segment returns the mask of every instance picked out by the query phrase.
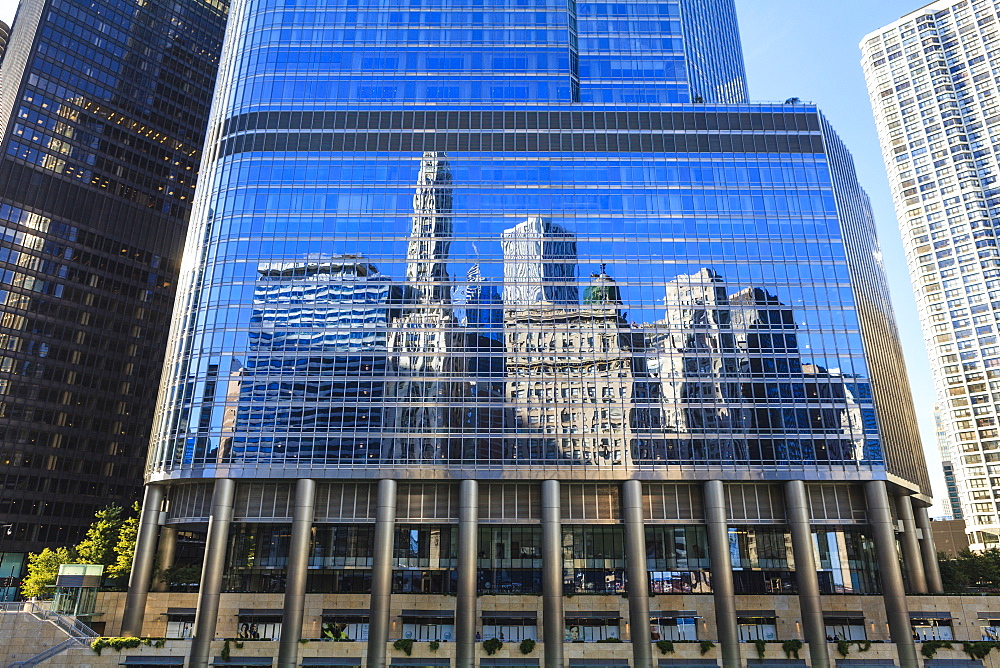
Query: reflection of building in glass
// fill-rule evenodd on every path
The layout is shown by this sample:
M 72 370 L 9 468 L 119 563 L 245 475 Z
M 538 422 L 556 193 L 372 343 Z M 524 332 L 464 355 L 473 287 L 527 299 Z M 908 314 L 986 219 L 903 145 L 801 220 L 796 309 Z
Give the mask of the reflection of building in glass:
M 465 349 L 466 380 L 464 414 L 462 433 L 462 458 L 474 457 L 478 461 L 503 460 L 505 440 L 503 434 L 505 409 L 504 394 L 505 361 L 503 335 L 503 305 L 499 290 L 485 281 L 480 272 L 480 268 L 477 263 L 468 271 L 467 278 L 469 283 L 465 291 L 466 314 Z
M 577 245 L 575 235 L 548 219 L 531 215 L 527 220 L 503 232 L 501 244 L 504 256 L 504 284 L 503 299 L 505 304 L 521 306 L 539 304 L 578 304 L 578 291 L 575 285 L 576 277 Z
M 251 317 L 250 350 L 245 366 L 232 373 L 228 401 L 236 401 L 230 434 L 224 433 L 221 461 L 264 459 L 277 456 L 323 461 L 363 461 L 378 454 L 386 364 L 386 339 L 391 291 L 389 280 L 361 256 L 343 256 L 335 258 L 283 263 L 261 263 L 258 267 L 259 277 L 254 290 L 254 309 Z
M 793 311 L 764 289 L 751 287 L 729 295 L 725 280 L 711 269 L 703 269 L 697 274 L 679 277 L 666 286 L 666 317 L 647 332 L 649 373 L 660 378 L 663 407 L 663 431 L 686 435 L 676 440 L 665 438 L 656 445 L 644 435 L 639 442 L 640 458 L 688 460 L 727 460 L 760 459 L 790 462 L 827 461 L 845 462 L 862 461 L 867 457 L 864 435 L 878 426 L 867 423 L 857 398 L 867 399 L 868 385 L 861 381 L 847 381 L 820 366 L 802 363 Z
M 460 403 L 466 392 L 462 380 L 464 358 L 457 354 L 463 346 L 451 300 L 451 285 L 447 269 L 447 262 L 452 233 L 452 195 L 450 166 L 444 153 L 425 153 L 420 164 L 407 252 L 407 276 L 401 314 L 392 321 L 388 343 L 391 359 L 386 395 L 391 405 L 387 412 L 387 427 L 392 433 L 390 449 L 384 454 L 391 460 L 401 462 L 440 462 L 454 456 L 453 449 L 462 441 L 451 431 L 462 422 Z
M 515 441 L 512 456 L 519 460 L 557 459 L 590 464 L 623 464 L 626 460 L 637 363 L 632 344 L 637 335 L 622 316 L 618 288 L 607 274 L 602 272 L 585 291 L 587 303 L 577 307 L 537 305 L 506 310 L 505 333 L 507 356 L 507 379 L 506 396 L 513 414 Z

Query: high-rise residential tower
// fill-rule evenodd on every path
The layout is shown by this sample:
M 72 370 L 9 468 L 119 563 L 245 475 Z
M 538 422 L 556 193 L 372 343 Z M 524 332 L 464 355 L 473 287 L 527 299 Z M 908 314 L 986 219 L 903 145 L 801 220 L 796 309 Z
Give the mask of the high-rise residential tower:
M 74 543 L 81 538 L 95 511 L 113 502 L 126 506 L 141 497 L 141 468 L 147 446 L 175 288 L 226 19 L 226 0 L 178 0 L 170 3 L 111 0 L 22 0 L 0 72 L 0 524 L 11 527 L 11 535 L 0 537 L 5 576 L 26 551 Z
M 932 369 L 941 426 L 962 507 L 973 550 L 1000 546 L 1000 347 L 996 314 L 1000 306 L 1000 250 L 995 226 L 1000 224 L 1000 165 L 994 146 L 1000 137 L 1000 90 L 991 69 L 1000 43 L 998 7 L 992 2 L 965 0 L 933 2 L 868 36 L 862 41 L 863 63 Z
M 10 26 L 0 20 L 0 63 L 2 63 L 10 37 Z
M 745 665 L 747 641 L 805 638 L 812 666 L 833 665 L 827 637 L 871 637 L 908 668 L 917 664 L 906 593 L 940 589 L 926 516 L 928 484 L 870 211 L 848 154 L 815 106 L 749 104 L 731 0 L 650 0 L 616 3 L 555 0 L 417 1 L 408 3 L 246 0 L 230 20 L 150 452 L 143 522 L 121 632 L 156 634 L 196 613 L 188 663 L 201 668 L 220 656 L 222 637 L 276 638 L 277 664 L 397 666 L 653 666 L 653 640 L 701 640 L 727 668 Z M 148 589 L 155 562 L 172 573 L 178 533 L 204 544 L 199 592 L 181 604 Z M 338 349 L 348 326 L 370 364 Z M 326 266 L 359 256 L 371 279 Z M 373 297 L 324 287 L 335 275 Z M 226 441 L 268 443 L 219 457 Z M 478 640 L 508 643 L 503 655 L 491 656 Z M 298 641 L 345 637 L 363 642 L 342 645 Z M 392 648 L 396 640 L 417 642 L 411 655 Z M 156 588 L 189 586 L 168 576 Z

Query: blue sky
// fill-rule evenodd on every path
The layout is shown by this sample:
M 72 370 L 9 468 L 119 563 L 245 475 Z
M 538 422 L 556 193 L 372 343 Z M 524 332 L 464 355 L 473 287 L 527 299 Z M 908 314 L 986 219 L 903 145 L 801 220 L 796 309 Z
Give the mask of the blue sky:
M 781 101 L 793 96 L 819 104 L 853 154 L 862 183 L 872 199 L 906 356 L 910 379 L 938 507 L 945 496 L 933 425 L 934 394 L 931 376 L 870 105 L 860 62 L 859 42 L 867 34 L 926 4 L 923 0 L 737 0 L 752 99 Z
M 855 158 L 862 183 L 872 198 L 899 322 L 918 414 L 932 476 L 936 484 L 936 497 L 940 501 L 944 495 L 934 436 L 932 412 L 934 399 L 931 378 L 872 116 L 859 59 L 858 43 L 864 35 L 923 5 L 922 0 L 737 0 L 752 97 L 759 100 L 783 100 L 794 96 L 819 104 L 850 148 Z M 0 20 L 11 22 L 18 0 L 0 0 Z

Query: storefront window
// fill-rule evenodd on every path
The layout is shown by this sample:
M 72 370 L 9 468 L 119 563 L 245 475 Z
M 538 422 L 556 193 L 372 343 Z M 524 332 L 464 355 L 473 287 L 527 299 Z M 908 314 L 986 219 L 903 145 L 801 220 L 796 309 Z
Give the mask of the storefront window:
M 526 639 L 537 640 L 538 636 L 537 620 L 535 616 L 488 616 L 484 615 L 481 637 L 485 640 L 495 638 L 505 642 L 519 642 Z
M 771 641 L 777 640 L 776 623 L 776 618 L 769 616 L 755 617 L 757 616 L 739 616 L 738 623 L 739 638 L 740 642 L 750 642 L 758 640 Z
M 651 620 L 651 637 L 654 642 L 661 640 L 678 641 L 697 641 L 697 625 L 695 616 L 682 617 L 670 616 L 653 616 Z
M 366 641 L 368 637 L 369 621 L 369 616 L 354 613 L 334 614 L 328 614 L 324 613 L 321 628 L 321 638 L 338 641 Z
M 842 617 L 825 617 L 825 629 L 828 642 L 834 642 L 844 640 L 867 640 L 867 635 L 865 624 L 864 616 L 846 616 Z
M 567 616 L 565 630 L 565 642 L 594 642 L 611 639 L 620 639 L 620 617 L 573 617 Z
M 944 640 L 949 641 L 954 639 L 952 623 L 952 619 L 948 618 L 925 616 L 918 616 L 911 613 L 911 623 L 913 627 L 915 637 L 918 642 L 924 642 L 936 640 Z

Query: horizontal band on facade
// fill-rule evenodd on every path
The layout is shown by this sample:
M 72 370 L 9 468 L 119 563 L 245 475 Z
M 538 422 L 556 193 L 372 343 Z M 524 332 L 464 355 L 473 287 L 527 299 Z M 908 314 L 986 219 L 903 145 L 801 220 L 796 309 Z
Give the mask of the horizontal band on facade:
M 813 110 L 800 108 L 786 113 L 737 111 L 608 111 L 604 110 L 538 111 L 485 110 L 481 111 L 433 110 L 313 111 L 286 111 L 250 112 L 231 117 L 224 122 L 222 136 L 250 130 L 538 130 L 634 130 L 719 132 L 734 131 L 765 132 L 769 131 L 816 132 L 822 130 L 818 114 Z
M 447 131 L 423 132 L 295 132 L 264 131 L 243 134 L 226 139 L 220 144 L 219 157 L 255 152 L 556 152 L 576 153 L 597 152 L 624 153 L 757 153 L 780 154 L 823 154 L 825 150 L 823 138 L 818 134 L 682 134 L 582 132 L 469 132 Z

